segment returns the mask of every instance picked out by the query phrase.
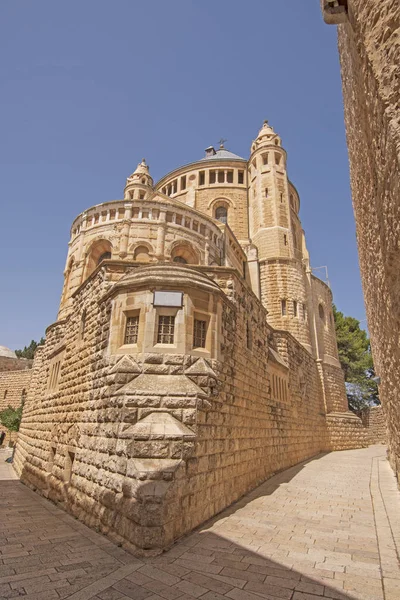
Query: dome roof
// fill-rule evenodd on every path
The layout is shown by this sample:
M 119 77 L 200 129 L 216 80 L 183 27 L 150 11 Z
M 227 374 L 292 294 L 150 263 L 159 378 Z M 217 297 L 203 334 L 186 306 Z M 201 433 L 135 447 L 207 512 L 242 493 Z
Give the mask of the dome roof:
M 240 160 L 244 161 L 247 160 L 229 151 L 224 148 L 220 148 L 214 153 L 216 154 L 209 155 L 200 159 L 201 161 L 212 160 Z
M 13 358 L 17 358 L 15 352 L 8 348 L 4 346 L 0 346 L 0 356 L 2 357 Z

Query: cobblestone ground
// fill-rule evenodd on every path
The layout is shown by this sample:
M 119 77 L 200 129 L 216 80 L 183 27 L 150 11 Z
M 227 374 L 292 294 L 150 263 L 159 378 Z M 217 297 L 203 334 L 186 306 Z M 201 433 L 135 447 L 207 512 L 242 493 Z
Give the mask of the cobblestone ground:
M 11 467 L 4 462 L 5 452 L 0 450 L 0 599 L 22 597 L 26 600 L 42 600 L 64 598 L 75 600 L 178 600 L 261 600 L 317 600 L 321 598 L 339 600 L 400 600 L 400 574 L 396 544 L 400 544 L 400 496 L 382 445 L 367 449 L 330 453 L 294 467 L 274 477 L 200 529 L 179 542 L 168 552 L 157 558 L 139 560 L 80 523 L 28 489 L 17 480 Z

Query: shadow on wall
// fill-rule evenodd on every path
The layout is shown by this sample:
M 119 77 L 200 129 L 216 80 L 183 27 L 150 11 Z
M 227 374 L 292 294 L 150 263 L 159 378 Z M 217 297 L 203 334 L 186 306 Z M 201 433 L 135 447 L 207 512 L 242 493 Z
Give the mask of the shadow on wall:
M 157 557 L 139 559 L 142 564 L 124 579 L 114 580 L 108 585 L 107 598 L 121 593 L 128 597 L 144 599 L 155 594 L 165 598 L 175 598 L 185 593 L 213 600 L 255 600 L 259 599 L 308 600 L 321 598 L 335 600 L 353 600 L 360 597 L 357 593 L 339 591 L 340 581 L 333 579 L 333 572 L 328 570 L 323 573 L 324 580 L 312 578 L 315 560 L 307 561 L 307 547 L 300 551 L 298 542 L 290 540 L 292 536 L 300 535 L 300 528 L 306 529 L 306 523 L 298 516 L 299 530 L 294 532 L 293 522 L 277 521 L 277 513 L 271 515 L 267 510 L 261 520 L 259 506 L 257 520 L 252 518 L 256 507 L 246 510 L 247 505 L 253 501 L 257 505 L 295 477 L 307 462 L 321 459 L 321 455 L 285 471 L 263 484 L 204 525 L 179 541 L 168 551 Z M 110 567 L 110 572 L 125 564 L 136 561 L 120 548 L 104 542 L 99 534 L 97 542 L 92 531 L 44 499 L 39 497 L 18 481 L 2 481 L 0 496 L 7 500 L 4 512 L 17 512 L 19 520 L 24 519 L 24 527 L 35 528 L 47 517 L 51 531 L 51 561 L 70 560 L 74 539 L 83 545 L 86 557 L 82 573 L 74 577 L 74 592 L 99 580 L 98 569 L 102 559 L 118 558 L 120 564 Z M 327 528 L 324 522 L 310 517 L 308 522 L 324 538 Z M 40 556 L 41 545 L 29 544 L 29 557 Z M 269 544 L 272 534 L 278 527 L 281 537 L 279 544 Z M 288 553 L 293 551 L 304 558 L 290 558 Z M 316 549 L 323 553 L 323 541 Z M 104 578 L 108 573 L 106 565 L 102 572 Z M 40 582 L 35 589 L 40 592 Z M 25 516 L 30 521 L 26 525 Z

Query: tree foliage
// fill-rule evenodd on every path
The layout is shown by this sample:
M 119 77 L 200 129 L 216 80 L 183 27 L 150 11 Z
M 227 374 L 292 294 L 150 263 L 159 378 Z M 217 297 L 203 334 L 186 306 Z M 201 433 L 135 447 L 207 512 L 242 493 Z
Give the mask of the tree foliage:
M 15 432 L 19 431 L 22 415 L 23 406 L 22 405 L 16 409 L 15 409 L 10 406 L 0 412 L 0 421 L 3 426 L 7 428 L 10 432 L 14 431 Z
M 36 350 L 39 345 L 43 345 L 45 342 L 44 338 L 42 337 L 39 342 L 32 340 L 29 346 L 25 346 L 23 350 L 15 350 L 15 352 L 18 358 L 20 358 L 33 359 Z
M 356 318 L 345 316 L 333 305 L 333 309 L 338 347 L 339 358 L 345 377 L 348 401 L 350 410 L 356 411 L 368 406 L 380 404 L 377 384 L 373 379 L 375 375 L 369 340 L 366 331 L 360 328 L 360 323 Z

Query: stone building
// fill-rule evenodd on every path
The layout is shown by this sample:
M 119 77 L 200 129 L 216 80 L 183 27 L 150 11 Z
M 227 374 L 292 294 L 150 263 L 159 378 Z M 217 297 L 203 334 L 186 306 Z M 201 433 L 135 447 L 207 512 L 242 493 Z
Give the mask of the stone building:
M 45 345 L 37 350 L 14 463 L 23 481 L 82 520 L 139 552 L 158 552 L 275 473 L 324 450 L 362 447 L 369 442 L 361 420 L 347 409 L 344 380 L 338 359 L 330 288 L 312 274 L 304 234 L 299 217 L 300 197 L 287 175 L 285 150 L 278 135 L 266 121 L 251 146 L 249 160 L 224 149 L 207 148 L 204 158 L 168 173 L 155 186 L 144 159 L 126 182 L 123 199 L 95 205 L 78 216 L 72 225 L 58 320 L 47 328 Z
M 400 299 L 400 115 L 399 107 L 400 91 L 400 3 L 396 0 L 321 0 L 325 21 L 337 25 L 343 89 L 345 118 L 350 164 L 351 186 L 358 244 L 360 268 L 375 370 L 381 381 L 379 391 L 388 431 L 389 459 L 399 479 L 400 473 Z

